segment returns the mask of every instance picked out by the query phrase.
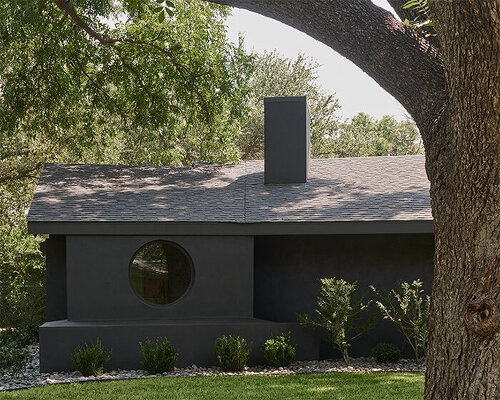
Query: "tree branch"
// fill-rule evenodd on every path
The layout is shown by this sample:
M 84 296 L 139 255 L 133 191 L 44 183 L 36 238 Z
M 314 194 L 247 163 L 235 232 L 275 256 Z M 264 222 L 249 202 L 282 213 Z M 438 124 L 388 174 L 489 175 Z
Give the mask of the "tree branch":
M 422 38 L 395 18 L 391 13 L 376 6 L 368 0 L 207 0 L 212 2 L 247 9 L 277 20 L 289 25 L 322 42 L 352 61 L 399 101 L 413 117 L 422 132 L 428 131 L 439 111 L 444 106 L 446 89 L 443 66 L 440 51 L 426 40 Z
M 409 0 L 387 0 L 388 2 L 402 21 L 406 19 L 410 21 L 414 20 L 420 16 L 416 10 L 412 8 L 408 8 L 404 9 L 403 7 Z M 424 39 L 429 41 L 433 46 L 440 47 L 439 41 L 437 36 L 429 36 Z
M 150 97 L 154 98 L 153 94 L 147 89 L 137 70 L 125 60 L 119 50 L 114 47 L 119 43 L 124 43 L 147 46 L 157 50 L 168 57 L 183 80 L 193 89 L 201 104 L 209 128 L 210 134 L 213 134 L 211 121 L 212 120 L 206 99 L 196 86 L 196 79 L 204 74 L 193 74 L 184 66 L 178 61 L 174 54 L 170 49 L 163 47 L 152 41 L 147 41 L 131 38 L 116 38 L 106 37 L 96 31 L 80 18 L 74 7 L 72 0 L 54 0 L 54 3 L 72 19 L 76 25 L 86 32 L 90 37 L 96 40 L 103 45 L 108 45 L 115 49 L 124 67 L 136 76 L 142 89 L 146 91 Z

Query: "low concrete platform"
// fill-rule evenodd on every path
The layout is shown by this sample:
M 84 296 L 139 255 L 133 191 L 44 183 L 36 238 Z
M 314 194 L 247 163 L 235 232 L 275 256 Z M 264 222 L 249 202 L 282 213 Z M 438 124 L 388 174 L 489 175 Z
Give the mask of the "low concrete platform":
M 41 372 L 68 371 L 75 370 L 71 358 L 75 347 L 85 343 L 95 343 L 97 338 L 101 339 L 103 346 L 112 350 L 111 360 L 107 365 L 107 369 L 138 369 L 142 367 L 142 359 L 138 342 L 147 338 L 166 337 L 179 353 L 179 358 L 176 366 L 182 367 L 194 364 L 201 366 L 210 366 L 217 365 L 215 354 L 215 342 L 217 337 L 230 334 L 244 337 L 252 345 L 251 366 L 263 363 L 261 346 L 269 336 L 291 331 L 292 340 L 297 346 L 297 360 L 314 360 L 319 358 L 319 340 L 314 331 L 303 327 L 296 323 L 282 323 L 252 318 L 226 318 L 224 319 L 190 319 L 159 321 L 80 322 L 65 320 L 47 322 L 40 327 L 40 344 Z

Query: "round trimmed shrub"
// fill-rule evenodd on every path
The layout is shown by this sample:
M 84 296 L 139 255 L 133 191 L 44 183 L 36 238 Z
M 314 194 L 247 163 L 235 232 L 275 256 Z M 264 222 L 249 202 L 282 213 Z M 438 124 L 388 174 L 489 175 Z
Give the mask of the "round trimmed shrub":
M 216 339 L 216 344 L 215 353 L 220 366 L 223 371 L 232 371 L 234 372 L 243 371 L 247 365 L 251 351 L 250 345 L 246 341 L 245 339 L 239 336 L 235 337 L 231 335 L 227 336 L 224 335 Z
M 97 339 L 96 344 L 92 345 L 86 344 L 75 348 L 72 359 L 77 370 L 84 376 L 96 376 L 102 374 L 105 369 L 105 365 L 109 360 L 111 356 L 111 351 L 103 348 L 100 339 Z
M 396 362 L 400 360 L 402 356 L 401 351 L 397 345 L 385 343 L 379 343 L 372 349 L 372 353 L 376 360 L 381 363 L 391 363 Z
M 169 342 L 166 338 L 157 338 L 155 343 L 148 339 L 143 343 L 139 342 L 143 359 L 143 366 L 147 373 L 153 375 L 171 371 L 174 369 L 174 365 L 178 358 L 178 352 Z
M 296 353 L 296 346 L 290 343 L 291 334 L 289 333 L 282 333 L 281 335 L 273 336 L 264 343 L 262 347 L 263 354 L 267 364 L 273 367 L 287 367 L 291 365 L 295 359 Z

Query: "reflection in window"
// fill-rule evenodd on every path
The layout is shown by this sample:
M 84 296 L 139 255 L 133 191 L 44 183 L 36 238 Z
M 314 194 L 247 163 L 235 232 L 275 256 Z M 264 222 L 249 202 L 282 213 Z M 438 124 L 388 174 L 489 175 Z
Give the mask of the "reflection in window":
M 191 282 L 192 276 L 192 267 L 190 258 L 184 250 L 176 244 L 165 241 L 154 241 L 143 246 L 136 254 L 132 262 L 130 270 L 130 279 L 132 286 L 137 294 L 145 300 L 153 304 L 168 304 L 173 302 L 180 298 L 187 290 Z

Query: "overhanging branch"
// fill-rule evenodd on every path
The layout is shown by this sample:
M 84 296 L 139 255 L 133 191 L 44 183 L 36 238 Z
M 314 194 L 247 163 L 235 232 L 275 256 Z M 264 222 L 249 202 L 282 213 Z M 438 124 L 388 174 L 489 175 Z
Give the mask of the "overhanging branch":
M 210 133 L 213 134 L 212 129 L 212 119 L 207 101 L 196 85 L 196 79 L 203 75 L 193 73 L 178 61 L 173 52 L 169 49 L 159 45 L 153 41 L 146 41 L 138 39 L 125 37 L 126 38 L 119 38 L 107 37 L 94 30 L 91 26 L 81 19 L 74 7 L 72 0 L 54 0 L 54 3 L 72 19 L 74 23 L 84 31 L 92 38 L 98 41 L 100 44 L 109 46 L 115 49 L 124 67 L 131 72 L 138 79 L 140 87 L 154 100 L 154 96 L 150 90 L 148 90 L 141 78 L 139 72 L 129 63 L 124 59 L 122 54 L 116 46 L 120 43 L 125 43 L 149 47 L 158 51 L 168 58 L 184 82 L 191 87 L 199 101 L 209 128 Z
M 432 124 L 435 117 L 443 106 L 446 92 L 444 73 L 440 51 L 426 40 L 416 34 L 393 16 L 390 12 L 376 6 L 368 0 L 207 0 L 212 2 L 246 9 L 280 21 L 297 29 L 322 42 L 352 61 L 399 101 L 413 117 L 423 132 Z

